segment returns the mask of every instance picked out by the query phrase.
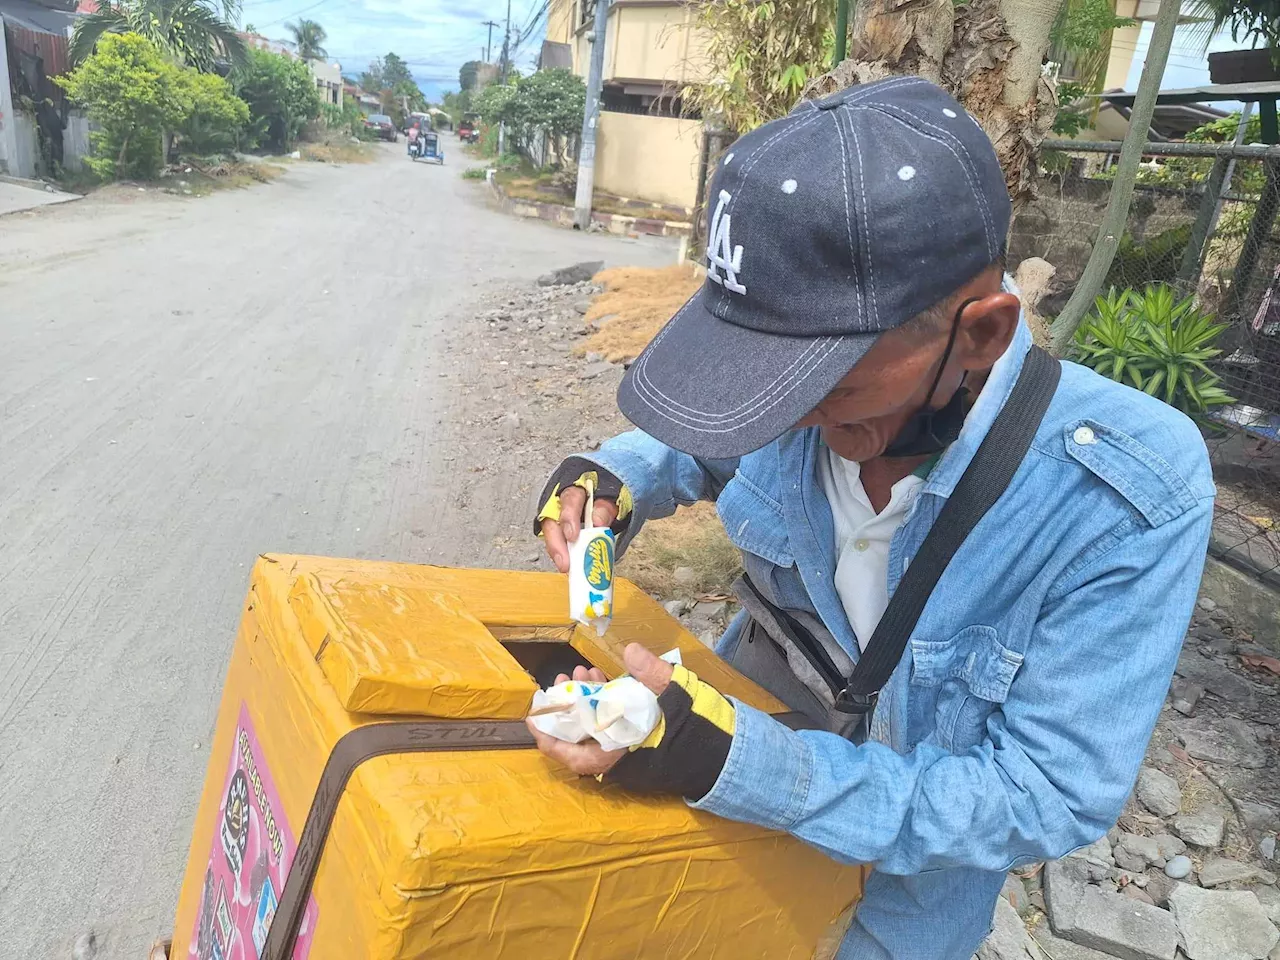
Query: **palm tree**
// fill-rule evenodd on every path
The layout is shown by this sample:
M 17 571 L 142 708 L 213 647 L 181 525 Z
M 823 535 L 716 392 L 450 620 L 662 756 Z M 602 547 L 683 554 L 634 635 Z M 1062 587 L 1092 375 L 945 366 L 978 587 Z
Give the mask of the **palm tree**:
M 246 56 L 246 49 L 233 24 L 238 7 L 234 0 L 225 0 L 219 8 L 209 0 L 103 0 L 97 11 L 77 20 L 70 46 L 71 60 L 78 64 L 92 53 L 100 37 L 106 33 L 137 33 L 152 41 L 159 49 L 179 62 L 205 72 L 211 72 L 218 61 L 242 62 Z
M 315 21 L 307 19 L 299 19 L 296 23 L 285 24 L 293 37 L 299 57 L 305 60 L 322 59 L 326 58 L 327 54 L 322 44 L 327 38 L 326 32 L 322 26 Z

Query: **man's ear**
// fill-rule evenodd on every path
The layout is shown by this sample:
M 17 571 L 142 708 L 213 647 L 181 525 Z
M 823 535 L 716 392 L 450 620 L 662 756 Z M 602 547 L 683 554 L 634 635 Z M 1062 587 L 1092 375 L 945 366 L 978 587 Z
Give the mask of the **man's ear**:
M 1005 352 L 1015 334 L 1021 306 L 1017 296 L 1006 291 L 991 294 L 968 304 L 961 312 L 954 352 L 965 370 L 980 370 L 988 368 Z

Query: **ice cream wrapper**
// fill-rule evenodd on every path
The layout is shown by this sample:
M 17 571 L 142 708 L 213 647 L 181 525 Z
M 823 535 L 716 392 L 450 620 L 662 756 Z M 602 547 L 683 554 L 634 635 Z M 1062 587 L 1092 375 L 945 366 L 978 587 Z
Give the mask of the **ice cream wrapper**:
M 594 629 L 602 637 L 608 627 L 612 613 L 613 595 L 614 533 L 608 528 L 585 526 L 580 531 L 576 540 L 569 544 L 569 591 L 570 615 L 572 619 Z
M 566 711 L 531 717 L 531 722 L 542 732 L 563 741 L 578 743 L 593 737 L 606 751 L 622 750 L 642 743 L 657 725 L 661 714 L 656 695 L 633 677 L 627 676 L 604 682 L 569 680 L 535 692 L 532 703 L 533 712 L 546 707 L 571 704 Z

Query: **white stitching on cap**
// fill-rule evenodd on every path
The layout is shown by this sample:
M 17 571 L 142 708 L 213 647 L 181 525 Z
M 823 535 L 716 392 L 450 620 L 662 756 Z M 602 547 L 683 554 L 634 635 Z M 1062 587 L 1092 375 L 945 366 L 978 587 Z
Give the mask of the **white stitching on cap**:
M 680 423 L 687 428 L 701 433 L 726 433 L 759 419 L 780 403 L 819 365 L 833 352 L 843 339 L 838 337 L 827 337 L 824 350 L 810 358 L 806 368 L 796 376 L 771 391 L 772 395 L 751 406 L 760 408 L 753 416 L 745 417 L 740 415 L 731 417 L 715 416 L 710 419 L 687 415 L 675 409 L 676 405 L 649 381 L 642 368 L 634 378 L 632 382 L 640 399 L 656 412 L 670 420 Z M 655 403 L 655 398 L 671 408 L 670 413 Z M 726 426 L 712 426 L 724 423 Z M 694 426 L 700 423 L 707 426 Z
M 985 196 L 982 191 L 971 156 L 965 145 L 949 131 L 926 120 L 913 112 L 895 104 L 883 103 L 868 103 L 865 108 L 875 110 L 893 119 L 919 135 L 948 147 L 960 163 L 972 190 L 982 208 L 984 218 L 985 232 L 989 252 L 994 258 L 995 252 L 992 241 L 994 226 Z M 921 124 L 939 132 L 943 137 L 935 137 L 915 128 L 901 117 L 895 116 L 892 110 L 896 110 L 911 117 Z M 965 156 L 961 158 L 954 146 L 959 146 Z
M 957 158 L 983 211 L 986 237 L 989 255 L 994 259 L 999 246 L 993 243 L 994 225 L 989 206 L 981 188 L 980 183 L 972 157 L 965 145 L 949 131 L 896 104 L 867 104 L 870 109 L 883 108 L 878 111 L 886 114 L 888 110 L 897 110 L 911 117 L 921 124 L 938 132 L 942 137 L 932 137 L 922 131 L 916 130 L 918 134 L 948 147 Z M 955 146 L 965 153 L 963 159 L 956 153 Z M 899 122 L 910 128 L 910 124 L 898 117 Z
M 693 417 L 700 422 L 713 422 L 717 419 L 735 419 L 748 412 L 767 400 L 768 396 L 791 378 L 795 369 L 807 363 L 810 355 L 820 349 L 829 337 L 815 339 L 770 383 L 764 387 L 753 397 L 748 398 L 731 410 L 718 413 L 700 410 L 682 404 L 667 396 L 654 386 L 648 388 L 666 401 L 673 408 L 688 412 L 688 415 L 706 415 L 713 419 L 705 420 L 700 417 Z M 632 367 L 637 371 L 635 376 L 647 379 L 646 368 L 648 357 L 647 353 Z M 670 327 L 669 323 L 652 342 L 655 346 L 661 342 Z M 686 308 L 682 308 L 673 319 L 672 324 Z
M 854 125 L 850 122 L 850 133 L 852 137 L 858 163 L 860 186 L 863 205 L 863 214 L 860 220 L 860 226 L 864 228 L 866 236 L 865 255 L 868 271 L 868 286 L 870 293 L 873 320 L 876 326 L 879 326 L 878 303 L 876 297 L 876 285 L 874 276 L 873 251 L 874 244 L 871 235 L 871 223 L 865 189 L 865 180 L 863 174 L 863 163 L 860 151 L 860 146 Z
M 848 185 L 848 155 L 846 141 L 837 116 L 834 110 L 831 114 L 838 137 L 841 151 L 841 182 L 844 192 L 847 234 L 848 238 L 850 261 L 856 275 L 860 280 L 862 272 L 858 263 L 857 249 L 853 237 L 851 208 Z M 856 294 L 855 307 L 859 328 L 866 329 L 866 312 L 862 284 L 855 284 Z
M 898 77 L 883 81 L 877 84 L 873 84 L 849 96 L 843 101 L 841 105 L 850 106 L 855 105 L 868 97 L 886 90 L 907 86 L 931 85 L 921 77 L 910 76 L 908 77 Z
M 788 124 L 784 124 L 782 129 L 773 134 L 758 146 L 753 151 L 740 166 L 741 172 L 738 191 L 740 195 L 756 158 L 776 141 L 811 123 L 819 115 L 815 112 L 805 119 Z M 728 293 L 722 289 L 721 296 L 717 303 L 717 310 L 727 318 L 729 304 Z M 727 204 L 726 212 L 733 213 Z

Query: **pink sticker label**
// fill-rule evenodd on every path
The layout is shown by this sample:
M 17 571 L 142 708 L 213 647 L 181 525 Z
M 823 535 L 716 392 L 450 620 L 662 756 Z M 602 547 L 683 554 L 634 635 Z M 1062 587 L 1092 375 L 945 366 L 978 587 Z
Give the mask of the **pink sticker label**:
M 295 837 L 287 821 L 266 760 L 246 709 L 242 702 L 210 852 L 198 915 L 187 955 L 195 960 L 258 960 L 277 909 L 278 901 L 296 850 Z M 294 950 L 294 960 L 306 960 L 313 940 L 318 910 L 313 896 L 309 899 Z

